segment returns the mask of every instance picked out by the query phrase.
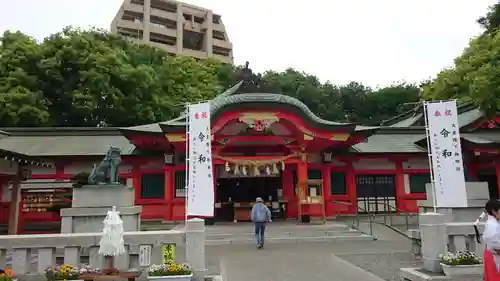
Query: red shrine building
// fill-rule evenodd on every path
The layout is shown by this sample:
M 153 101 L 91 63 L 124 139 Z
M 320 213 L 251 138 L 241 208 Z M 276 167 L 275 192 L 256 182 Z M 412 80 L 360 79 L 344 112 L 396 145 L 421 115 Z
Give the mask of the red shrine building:
M 213 178 L 216 203 L 214 221 L 245 221 L 249 219 L 249 211 L 256 197 L 262 197 L 271 209 L 276 219 L 287 219 L 305 216 L 313 217 L 328 217 L 353 213 L 418 212 L 417 201 L 426 198 L 425 185 L 430 179 L 423 111 L 421 106 L 374 127 L 325 120 L 317 116 L 302 102 L 286 95 L 262 93 L 239 93 L 238 85 L 211 100 L 211 129 Z M 46 226 L 60 223 L 59 210 L 71 204 L 71 178 L 77 174 L 91 171 L 94 165 L 99 163 L 110 145 L 121 149 L 122 158 L 120 173 L 122 184 L 134 187 L 136 204 L 142 206 L 142 220 L 181 221 L 185 219 L 186 139 L 186 118 L 183 114 L 174 120 L 126 128 L 4 128 L 0 138 L 0 224 L 6 226 L 14 215 L 19 222 L 13 231 L 20 233 L 47 232 Z M 464 167 L 468 181 L 485 181 L 489 183 L 490 197 L 498 197 L 500 166 L 500 132 L 498 128 L 500 118 L 489 120 L 473 104 L 458 107 Z M 9 171 L 19 166 L 19 173 Z

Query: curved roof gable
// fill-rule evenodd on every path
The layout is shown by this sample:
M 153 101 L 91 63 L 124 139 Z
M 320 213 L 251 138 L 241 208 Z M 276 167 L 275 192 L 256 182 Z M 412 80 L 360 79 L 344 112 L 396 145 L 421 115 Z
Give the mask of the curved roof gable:
M 295 98 L 281 94 L 257 93 L 246 93 L 242 94 L 237 94 L 225 96 L 212 100 L 211 109 L 211 114 L 216 116 L 224 109 L 232 105 L 236 105 L 241 108 L 245 104 L 250 104 L 258 106 L 259 108 L 266 107 L 266 104 L 286 106 L 291 107 L 303 115 L 313 123 L 324 126 L 331 127 L 355 127 L 355 125 L 350 123 L 343 123 L 335 122 L 323 119 L 314 114 L 304 103 Z
M 312 112 L 304 103 L 297 99 L 283 94 L 263 93 L 242 93 L 236 92 L 245 87 L 243 80 L 236 84 L 211 100 L 211 112 L 212 120 L 214 120 L 225 111 L 239 109 L 274 109 L 277 107 L 284 107 L 298 114 L 309 123 L 312 127 L 319 127 L 336 130 L 341 129 L 345 129 L 349 131 L 372 131 L 378 129 L 375 127 L 368 127 L 358 126 L 352 123 L 343 123 L 331 121 L 323 119 Z M 168 121 L 135 127 L 123 128 L 119 129 L 123 132 L 139 132 L 144 133 L 144 130 L 153 133 L 159 133 L 158 126 L 163 132 L 174 130 L 174 131 L 181 130 L 181 127 L 185 127 L 186 118 L 186 114 L 182 113 L 179 117 Z
M 312 112 L 304 103 L 297 99 L 283 94 L 261 93 L 236 93 L 243 86 L 243 81 L 239 82 L 218 96 L 211 100 L 211 113 L 212 117 L 215 117 L 222 113 L 226 108 L 236 108 L 240 109 L 245 107 L 252 108 L 262 108 L 278 106 L 285 106 L 302 115 L 307 119 L 311 125 L 317 125 L 325 127 L 336 128 L 343 127 L 352 130 L 356 128 L 356 124 L 335 122 L 323 119 Z M 184 126 L 184 122 L 178 122 L 181 119 L 185 119 L 185 114 L 182 114 L 181 116 L 175 119 L 177 122 L 170 122 L 168 121 L 161 124 L 162 127 L 177 126 Z

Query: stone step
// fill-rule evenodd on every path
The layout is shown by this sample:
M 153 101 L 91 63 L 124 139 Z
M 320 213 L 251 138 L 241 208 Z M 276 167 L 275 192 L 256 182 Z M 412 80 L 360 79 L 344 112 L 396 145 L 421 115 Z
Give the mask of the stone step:
M 330 242 L 348 240 L 373 240 L 373 237 L 362 233 L 359 231 L 349 227 L 348 225 L 335 222 L 330 222 L 320 225 L 308 224 L 298 225 L 294 223 L 284 222 L 273 223 L 268 224 L 265 235 L 267 241 L 271 243 L 292 243 L 325 241 Z M 253 232 L 253 225 L 250 223 L 244 223 L 240 224 L 226 224 L 207 226 L 206 231 L 207 245 L 239 244 L 255 243 L 255 236 Z
M 347 236 L 358 235 L 360 232 L 353 229 L 347 229 L 345 230 L 321 231 L 285 231 L 270 230 L 265 233 L 266 237 L 299 237 L 329 237 L 343 235 Z M 250 229 L 245 232 L 221 233 L 211 233 L 207 232 L 206 235 L 207 239 L 215 240 L 220 239 L 231 237 L 254 237 L 254 232 Z
M 298 225 L 294 223 L 273 222 L 268 224 L 266 231 L 269 232 L 277 232 L 281 233 L 288 232 L 316 232 L 339 231 L 347 231 L 351 229 L 348 225 L 341 223 L 333 222 L 329 222 L 325 224 L 306 224 Z M 207 234 L 222 233 L 244 233 L 248 231 L 253 228 L 253 223 L 245 223 L 229 224 L 217 224 L 206 227 Z M 176 227 L 183 227 L 183 225 L 179 225 Z
M 371 236 L 363 234 L 358 234 L 356 235 L 350 235 L 328 236 L 314 236 L 292 237 L 266 237 L 265 239 L 266 243 L 297 243 L 320 242 L 329 242 L 354 241 L 371 241 L 375 239 Z M 218 240 L 212 240 L 207 237 L 206 244 L 214 246 L 215 245 L 242 244 L 255 244 L 256 242 L 255 237 L 238 237 L 234 236 Z

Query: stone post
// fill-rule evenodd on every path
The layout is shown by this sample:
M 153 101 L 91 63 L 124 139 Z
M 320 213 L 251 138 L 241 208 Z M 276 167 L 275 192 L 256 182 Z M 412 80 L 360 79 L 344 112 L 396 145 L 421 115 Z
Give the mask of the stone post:
M 186 261 L 191 265 L 193 272 L 193 281 L 204 281 L 207 273 L 206 265 L 205 250 L 205 225 L 203 219 L 194 218 L 186 221 Z
M 425 269 L 431 272 L 436 272 L 438 273 L 442 271 L 439 260 L 439 255 L 448 253 L 447 245 L 448 241 L 447 236 L 447 231 L 445 223 L 445 217 L 443 214 L 435 213 L 424 213 L 419 215 L 419 225 L 421 233 L 422 253 L 422 257 Z

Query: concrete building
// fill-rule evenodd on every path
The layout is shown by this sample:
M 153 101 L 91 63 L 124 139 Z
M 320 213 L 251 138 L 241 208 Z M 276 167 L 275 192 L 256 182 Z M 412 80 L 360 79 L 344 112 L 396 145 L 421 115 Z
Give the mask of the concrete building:
M 229 39 L 220 15 L 214 14 L 211 10 L 172 0 L 124 0 L 111 25 L 111 32 L 122 35 L 147 44 L 158 47 L 174 55 L 183 55 L 203 58 L 212 57 L 228 63 L 233 63 L 232 44 Z

